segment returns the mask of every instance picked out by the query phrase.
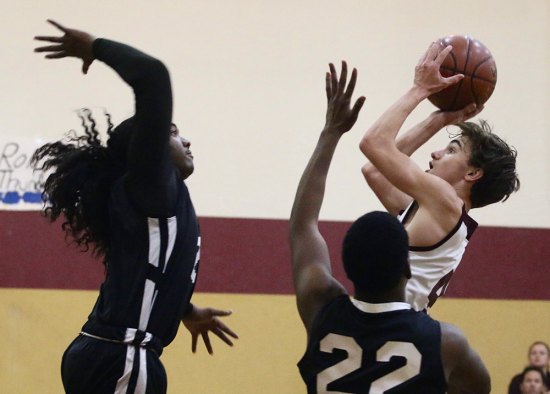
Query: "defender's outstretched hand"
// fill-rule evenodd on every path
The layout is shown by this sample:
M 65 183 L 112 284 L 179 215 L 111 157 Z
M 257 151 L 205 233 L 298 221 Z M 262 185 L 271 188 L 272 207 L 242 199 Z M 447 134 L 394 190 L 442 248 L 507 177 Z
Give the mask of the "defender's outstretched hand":
M 459 74 L 446 78 L 441 75 L 440 71 L 440 67 L 443 61 L 452 50 L 452 46 L 448 46 L 443 48 L 441 44 L 437 42 L 433 42 L 419 61 L 415 69 L 415 74 L 414 81 L 415 85 L 425 90 L 426 97 L 432 94 L 440 91 L 449 86 L 457 83 L 464 78 L 464 74 Z
M 350 104 L 357 78 L 357 70 L 354 68 L 348 85 L 346 90 L 347 76 L 347 65 L 345 61 L 342 61 L 342 66 L 340 78 L 339 80 L 333 63 L 329 63 L 330 71 L 326 73 L 326 92 L 328 104 L 327 108 L 325 129 L 330 129 L 342 133 L 349 131 L 355 123 L 365 100 L 364 95 L 358 98 L 351 109 Z
M 228 316 L 233 313 L 230 311 L 224 311 L 211 308 L 200 308 L 194 305 L 192 311 L 182 319 L 182 322 L 185 326 L 192 336 L 192 352 L 195 353 L 197 348 L 198 336 L 202 336 L 205 345 L 209 354 L 213 354 L 213 350 L 209 336 L 209 332 L 213 333 L 229 346 L 233 346 L 233 343 L 228 336 L 238 339 L 238 335 L 235 333 L 221 321 L 218 317 Z
M 82 59 L 83 63 L 82 67 L 82 71 L 85 75 L 94 59 L 92 48 L 92 44 L 95 39 L 92 35 L 82 31 L 67 28 L 52 20 L 46 20 L 51 24 L 63 32 L 64 36 L 36 36 L 34 40 L 49 42 L 55 44 L 35 48 L 34 52 L 46 52 L 46 58 L 51 59 L 57 59 L 67 57 L 76 57 Z

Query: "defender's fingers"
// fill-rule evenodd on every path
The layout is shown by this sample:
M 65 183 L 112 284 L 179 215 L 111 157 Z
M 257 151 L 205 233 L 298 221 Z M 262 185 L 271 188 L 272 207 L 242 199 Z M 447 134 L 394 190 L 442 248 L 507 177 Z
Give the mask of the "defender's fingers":
M 337 75 L 336 68 L 335 70 L 334 64 L 330 63 L 329 64 L 331 76 L 331 90 L 334 94 L 336 92 L 338 84 Z
M 60 43 L 64 42 L 64 38 L 63 37 L 45 36 L 35 36 L 34 39 L 40 41 L 45 41 L 49 42 Z
M 352 109 L 352 112 L 357 119 L 357 117 L 366 100 L 366 97 L 362 96 L 356 100 L 356 101 Z
M 327 71 L 325 75 L 326 93 L 327 99 L 330 99 L 331 95 L 332 95 L 331 88 L 330 73 L 328 72 Z
M 60 44 L 56 44 L 58 45 L 51 45 L 40 47 L 34 49 L 34 52 L 59 52 L 63 50 L 64 46 Z
M 221 310 L 210 308 L 209 307 L 210 315 L 213 316 L 228 316 L 232 314 L 232 311 L 228 310 Z
M 196 334 L 192 334 L 192 353 L 196 353 L 198 339 L 198 335 Z
M 54 53 L 46 55 L 45 57 L 49 59 L 58 59 L 63 58 L 68 56 L 65 50 L 60 52 Z
M 225 333 L 218 328 L 216 328 L 211 331 L 225 343 L 229 346 L 233 346 L 233 342 L 225 335 Z
M 357 76 L 357 71 L 355 67 L 352 71 L 352 73 L 348 86 L 346 90 L 345 95 L 346 96 L 350 99 L 352 95 L 356 84 Z
M 339 82 L 338 91 L 339 93 L 343 94 L 347 79 L 347 63 L 344 61 L 342 61 L 341 70 L 341 74 Z
M 238 339 L 239 338 L 238 335 L 222 322 L 220 321 L 217 322 L 218 327 L 217 328 L 223 331 L 228 334 L 234 338 Z
M 66 33 L 69 30 L 57 22 L 53 20 L 49 19 L 46 21 L 51 24 L 60 30 Z
M 209 332 L 202 332 L 201 335 L 205 344 L 206 347 L 209 354 L 213 354 L 213 351 L 208 333 Z

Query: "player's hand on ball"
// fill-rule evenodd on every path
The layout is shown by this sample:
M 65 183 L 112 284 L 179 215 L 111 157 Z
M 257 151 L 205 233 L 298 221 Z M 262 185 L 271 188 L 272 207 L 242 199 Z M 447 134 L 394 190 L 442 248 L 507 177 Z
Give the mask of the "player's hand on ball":
M 191 334 L 192 338 L 192 352 L 196 353 L 197 345 L 199 334 L 202 338 L 209 354 L 213 354 L 213 350 L 209 336 L 209 332 L 211 332 L 218 337 L 229 346 L 233 346 L 233 342 L 229 337 L 238 339 L 238 335 L 235 333 L 220 320 L 219 317 L 229 316 L 233 312 L 220 310 L 209 308 L 201 308 L 194 305 L 192 311 L 183 318 L 182 317 L 182 322 Z
M 365 97 L 360 96 L 351 108 L 351 99 L 355 87 L 357 76 L 357 71 L 354 67 L 347 89 L 346 87 L 347 79 L 347 65 L 345 61 L 342 61 L 342 65 L 341 74 L 339 79 L 335 68 L 332 63 L 329 64 L 330 72 L 326 72 L 326 84 L 327 108 L 325 130 L 330 131 L 335 131 L 339 133 L 344 133 L 351 129 L 357 120 L 359 112 L 364 104 Z
M 437 42 L 433 42 L 425 53 L 421 58 L 415 68 L 414 84 L 423 90 L 425 97 L 442 90 L 449 86 L 457 83 L 464 78 L 464 74 L 457 74 L 447 78 L 443 77 L 440 72 L 440 67 L 443 61 L 452 50 L 452 46 L 448 46 L 443 48 L 441 44 Z
M 441 123 L 442 127 L 449 125 L 454 125 L 463 122 L 467 121 L 478 115 L 485 107 L 482 105 L 477 106 L 474 102 L 462 109 L 455 111 L 436 111 L 431 114 L 431 117 L 438 120 Z

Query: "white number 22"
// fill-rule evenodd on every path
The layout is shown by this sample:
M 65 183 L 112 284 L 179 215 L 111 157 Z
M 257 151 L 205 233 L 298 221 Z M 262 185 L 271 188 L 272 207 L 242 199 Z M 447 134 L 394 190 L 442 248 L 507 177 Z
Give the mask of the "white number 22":
M 388 341 L 376 352 L 376 360 L 380 362 L 388 362 L 392 356 L 400 356 L 406 359 L 405 365 L 387 374 L 372 382 L 370 387 L 369 394 L 381 394 L 388 390 L 401 384 L 419 374 L 420 370 L 422 356 L 412 343 L 406 342 Z M 320 343 L 320 350 L 323 352 L 331 353 L 336 349 L 341 349 L 347 352 L 347 358 L 336 364 L 324 370 L 317 375 L 317 393 L 342 393 L 335 391 L 327 391 L 328 384 L 360 368 L 363 350 L 352 337 L 330 333 L 323 338 Z

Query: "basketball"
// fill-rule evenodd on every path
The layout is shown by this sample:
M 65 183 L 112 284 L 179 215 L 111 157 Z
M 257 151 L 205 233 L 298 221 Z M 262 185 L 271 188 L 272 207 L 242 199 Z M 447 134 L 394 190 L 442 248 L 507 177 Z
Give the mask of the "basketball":
M 497 72 L 495 60 L 487 47 L 473 37 L 465 35 L 453 35 L 438 40 L 444 48 L 451 44 L 453 49 L 444 60 L 440 67 L 441 76 L 448 77 L 458 74 L 464 74 L 464 78 L 456 84 L 448 87 L 441 91 L 432 95 L 428 99 L 437 107 L 443 111 L 452 111 L 459 110 L 474 102 L 479 106 L 485 103 L 490 97 L 495 89 L 497 78 Z

